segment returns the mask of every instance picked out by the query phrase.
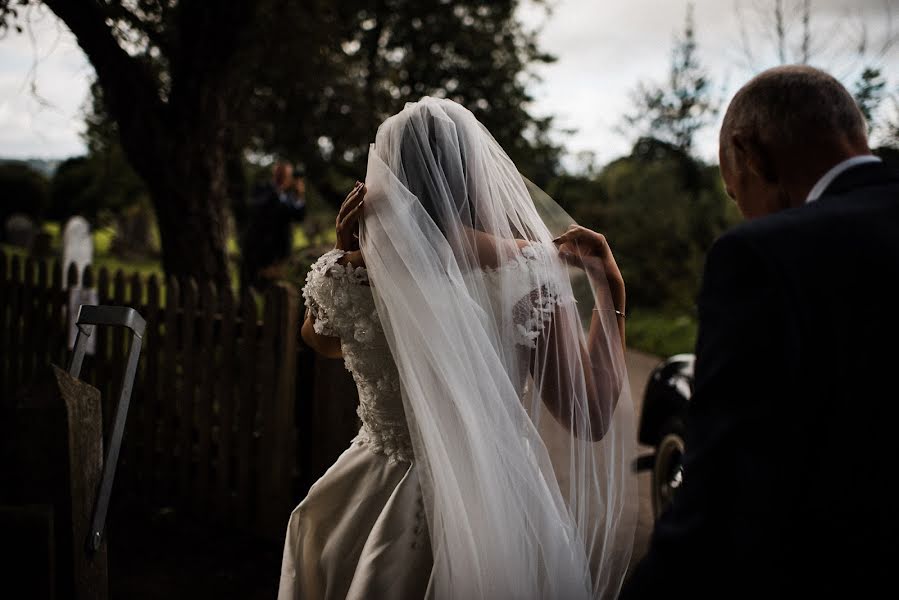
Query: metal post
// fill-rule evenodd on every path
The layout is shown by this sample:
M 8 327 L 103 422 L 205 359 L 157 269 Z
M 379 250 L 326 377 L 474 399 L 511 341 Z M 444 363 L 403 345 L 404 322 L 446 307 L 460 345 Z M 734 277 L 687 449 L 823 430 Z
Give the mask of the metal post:
M 118 459 L 136 371 L 146 324 L 145 320 L 134 309 L 127 307 L 82 305 L 76 323 L 78 330 L 73 357 L 68 372 L 75 377 L 79 376 L 88 339 L 95 325 L 122 326 L 127 327 L 132 331 L 133 335 L 115 413 L 113 426 L 105 457 L 99 490 L 94 506 L 90 530 L 86 544 L 89 551 L 94 552 L 100 548 Z

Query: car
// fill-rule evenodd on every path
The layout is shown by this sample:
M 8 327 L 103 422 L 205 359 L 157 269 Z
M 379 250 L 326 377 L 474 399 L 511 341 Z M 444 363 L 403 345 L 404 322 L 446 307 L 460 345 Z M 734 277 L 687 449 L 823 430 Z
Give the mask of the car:
M 651 494 L 653 513 L 656 519 L 667 509 L 683 481 L 684 475 L 682 460 L 684 449 L 684 435 L 687 409 L 693 392 L 695 355 L 691 354 L 679 354 L 670 357 L 654 368 L 647 383 L 637 437 L 641 444 L 653 447 L 653 452 L 638 459 L 636 466 L 637 471 L 651 470 Z

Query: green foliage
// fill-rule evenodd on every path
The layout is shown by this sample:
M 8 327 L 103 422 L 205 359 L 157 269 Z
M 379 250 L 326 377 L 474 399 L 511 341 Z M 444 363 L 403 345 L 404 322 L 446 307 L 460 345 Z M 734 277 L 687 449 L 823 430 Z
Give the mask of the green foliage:
M 130 165 L 120 144 L 117 124 L 107 116 L 100 86 L 95 82 L 92 86 L 92 98 L 85 117 L 86 128 L 84 135 L 89 155 L 67 159 L 59 166 L 51 182 L 51 217 L 63 222 L 75 214 L 83 216 L 93 223 L 97 232 L 105 232 L 104 246 L 97 246 L 98 256 L 110 252 L 122 259 L 126 255 L 140 262 L 159 253 L 158 231 L 153 219 L 149 191 L 141 178 Z
M 859 107 L 867 122 L 869 135 L 874 129 L 876 124 L 875 115 L 884 97 L 884 93 L 886 85 L 886 81 L 883 77 L 880 69 L 871 67 L 866 67 L 860 75 L 854 86 L 854 97 Z
M 627 339 L 631 347 L 662 356 L 693 351 L 696 337 L 695 299 L 699 291 L 706 253 L 716 238 L 741 219 L 737 209 L 724 191 L 717 167 L 699 163 L 672 144 L 649 138 L 638 140 L 631 155 L 610 163 L 595 176 L 562 175 L 546 189 L 578 223 L 606 234 L 627 285 Z
M 89 161 L 87 157 L 82 156 L 67 159 L 61 163 L 54 174 L 50 184 L 50 207 L 47 215 L 54 220 L 64 221 L 72 215 L 81 214 L 90 220 L 96 216 L 100 206 L 93 205 L 89 200 L 87 191 L 92 185 L 94 177 L 89 167 Z
M 694 352 L 698 327 L 696 318 L 693 314 L 685 313 L 658 312 L 637 309 L 629 311 L 626 328 L 627 339 L 629 347 L 660 356 L 665 357 L 677 354 Z
M 118 125 L 107 115 L 100 86 L 94 81 L 91 100 L 85 115 L 85 130 L 83 137 L 88 149 L 88 155 L 68 159 L 58 166 L 51 183 L 51 217 L 63 222 L 72 215 L 79 214 L 96 224 L 101 221 L 105 223 L 133 216 L 136 212 L 149 210 L 150 194 L 143 180 L 133 169 L 125 155 L 119 140 Z
M 51 207 L 49 213 L 49 217 L 62 221 L 73 215 L 79 214 L 94 222 L 102 213 L 118 213 L 133 205 L 146 201 L 148 194 L 142 182 L 123 158 L 119 152 L 96 154 L 68 159 L 62 163 L 53 177 L 50 188 Z
M 91 158 L 101 154 L 109 175 L 126 179 L 121 187 L 130 188 L 131 171 L 120 167 L 126 161 L 141 178 L 152 199 L 163 245 L 163 259 L 167 272 L 220 281 L 227 279 L 227 238 L 224 214 L 230 204 L 237 214 L 248 189 L 245 157 L 281 155 L 306 166 L 308 195 L 336 207 L 349 184 L 364 173 L 367 148 L 379 123 L 407 102 L 426 94 L 451 97 L 471 108 L 501 142 L 522 170 L 541 185 L 557 172 L 560 149 L 547 138 L 551 120 L 530 115 L 527 86 L 530 64 L 551 60 L 536 47 L 534 32 L 525 31 L 515 16 L 519 0 L 491 2 L 458 0 L 230 0 L 224 3 L 201 0 L 142 1 L 110 0 L 0 0 L 0 31 L 18 26 L 32 6 L 45 5 L 68 26 L 96 71 L 95 104 L 87 121 Z
M 634 112 L 624 118 L 624 129 L 635 132 L 638 137 L 651 137 L 668 143 L 688 154 L 692 152 L 695 136 L 698 131 L 714 122 L 720 108 L 720 101 L 712 96 L 712 85 L 707 71 L 698 61 L 692 4 L 688 4 L 684 30 L 681 36 L 676 39 L 672 52 L 669 79 L 664 85 L 644 83 L 638 85 L 632 96 L 635 107 Z
M 0 164 L 0 227 L 11 213 L 23 213 L 35 219 L 44 218 L 49 203 L 48 184 L 47 179 L 41 174 L 22 162 L 13 161 Z
M 494 2 L 454 0 L 354 0 L 332 4 L 315 12 L 314 42 L 297 53 L 296 71 L 284 71 L 284 65 L 268 64 L 262 70 L 262 80 L 253 101 L 257 131 L 253 139 L 257 150 L 300 158 L 308 168 L 310 180 L 332 204 L 341 200 L 347 184 L 364 175 L 368 146 L 373 141 L 377 126 L 387 117 L 399 111 L 405 103 L 429 95 L 452 98 L 472 110 L 508 152 L 523 173 L 542 186 L 557 172 L 560 148 L 547 139 L 552 120 L 533 116 L 527 111 L 532 98 L 526 88 L 531 64 L 552 60 L 537 48 L 534 33 L 525 30 L 516 19 L 517 0 Z M 296 24 L 304 7 L 289 4 L 283 17 Z
M 701 277 L 706 252 L 716 238 L 739 219 L 738 211 L 724 192 L 717 167 L 702 165 L 669 144 L 648 138 L 638 142 L 630 156 L 617 160 L 605 167 L 595 179 L 567 177 L 558 179 L 550 189 L 563 207 L 582 225 L 601 231 L 607 236 L 627 285 L 629 309 L 647 309 L 688 314 L 692 312 Z

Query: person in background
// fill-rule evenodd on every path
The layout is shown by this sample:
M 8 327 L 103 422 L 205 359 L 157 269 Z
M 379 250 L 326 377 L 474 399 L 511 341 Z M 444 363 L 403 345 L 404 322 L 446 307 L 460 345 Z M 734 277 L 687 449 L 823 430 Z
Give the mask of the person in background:
M 247 225 L 243 235 L 242 246 L 243 258 L 241 268 L 241 288 L 253 287 L 258 291 L 263 291 L 274 281 L 283 277 L 284 264 L 290 255 L 292 246 L 292 224 L 303 220 L 305 216 L 305 185 L 302 176 L 296 176 L 293 167 L 285 161 L 277 161 L 273 167 L 271 180 L 257 189 L 250 198 Z

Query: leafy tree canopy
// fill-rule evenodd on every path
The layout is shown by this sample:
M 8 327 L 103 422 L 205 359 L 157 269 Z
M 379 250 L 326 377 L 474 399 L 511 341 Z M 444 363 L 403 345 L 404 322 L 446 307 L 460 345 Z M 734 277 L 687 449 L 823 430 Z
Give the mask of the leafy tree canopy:
M 0 229 L 10 214 L 17 213 L 25 214 L 34 219 L 44 219 L 49 204 L 48 187 L 48 182 L 45 176 L 22 162 L 12 161 L 0 164 Z
M 638 137 L 650 137 L 667 143 L 688 154 L 693 153 L 695 137 L 698 131 L 714 123 L 720 108 L 720 101 L 712 94 L 712 83 L 707 71 L 700 62 L 698 57 L 693 14 L 693 5 L 689 3 L 683 32 L 674 42 L 668 81 L 663 84 L 640 83 L 633 92 L 634 112 L 625 116 L 623 130 L 635 132 Z
M 95 131 L 109 130 L 90 143 L 94 152 L 118 152 L 110 141 L 118 137 L 122 155 L 145 183 L 157 213 L 167 272 L 221 280 L 228 278 L 224 211 L 245 189 L 245 157 L 249 151 L 262 156 L 281 155 L 304 163 L 311 186 L 333 205 L 341 199 L 347 179 L 360 177 L 364 171 L 366 150 L 378 123 L 408 101 L 427 94 L 456 98 L 474 111 L 532 179 L 542 184 L 557 171 L 559 150 L 546 137 L 552 121 L 530 115 L 526 87 L 531 63 L 550 60 L 516 19 L 517 0 L 482 2 L 458 0 L 351 0 L 337 3 L 324 0 L 101 0 L 0 0 L 0 27 L 16 27 L 23 11 L 43 6 L 53 11 L 72 31 L 96 71 Z

